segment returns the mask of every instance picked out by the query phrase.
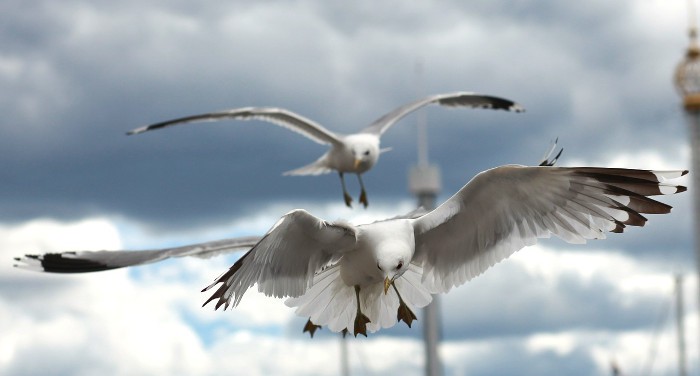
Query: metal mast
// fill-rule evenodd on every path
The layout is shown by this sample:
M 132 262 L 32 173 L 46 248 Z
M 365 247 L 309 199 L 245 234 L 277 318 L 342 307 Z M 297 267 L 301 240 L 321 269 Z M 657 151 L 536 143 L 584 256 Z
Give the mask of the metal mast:
M 683 289 L 683 277 L 681 274 L 677 274 L 674 279 L 675 281 L 675 294 L 676 316 L 677 336 L 678 358 L 678 362 L 679 376 L 686 376 L 687 374 L 685 343 L 685 338 L 684 331 L 685 333 L 683 317 L 684 319 Z
M 691 165 L 694 172 L 700 168 L 700 47 L 698 46 L 697 35 L 696 15 L 693 0 L 688 0 L 689 20 L 689 34 L 690 42 L 683 60 L 678 64 L 674 73 L 674 83 L 683 100 L 683 105 L 691 143 Z M 700 174 L 692 174 L 693 206 L 695 234 L 700 234 L 700 204 Z M 696 264 L 696 271 L 700 272 L 700 240 L 696 235 L 694 241 Z M 700 303 L 700 284 L 698 285 L 698 300 Z
M 438 166 L 429 164 L 428 159 L 427 128 L 427 115 L 423 109 L 418 114 L 418 139 L 417 143 L 418 155 L 417 165 L 411 167 L 409 174 L 409 190 L 418 198 L 418 205 L 430 210 L 435 207 L 436 198 L 441 188 L 441 178 Z M 425 346 L 425 370 L 427 376 L 437 376 L 442 374 L 442 368 L 438 352 L 440 334 L 439 295 L 434 295 L 431 303 L 423 309 L 423 330 Z M 422 71 L 422 63 L 416 63 L 416 74 L 420 78 Z

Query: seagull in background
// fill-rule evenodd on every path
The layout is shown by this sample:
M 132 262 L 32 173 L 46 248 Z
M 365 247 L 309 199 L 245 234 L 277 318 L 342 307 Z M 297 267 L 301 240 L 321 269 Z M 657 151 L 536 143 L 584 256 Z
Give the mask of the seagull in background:
M 347 191 L 344 178 L 344 173 L 353 173 L 357 175 L 361 190 L 359 201 L 366 208 L 368 204 L 367 194 L 361 176 L 375 165 L 381 153 L 390 149 L 380 149 L 380 137 L 396 122 L 413 111 L 430 104 L 438 104 L 443 106 L 493 109 L 520 112 L 524 111 L 523 107 L 508 99 L 468 92 L 456 92 L 429 96 L 401 106 L 384 115 L 358 133 L 344 135 L 332 132 L 319 124 L 311 120 L 286 109 L 270 107 L 249 107 L 233 109 L 184 117 L 144 126 L 127 132 L 128 136 L 184 123 L 215 121 L 224 119 L 257 120 L 267 121 L 294 131 L 318 143 L 330 145 L 330 149 L 315 161 L 307 165 L 284 173 L 284 175 L 318 175 L 337 171 L 340 178 L 345 204 L 351 208 L 352 198 Z

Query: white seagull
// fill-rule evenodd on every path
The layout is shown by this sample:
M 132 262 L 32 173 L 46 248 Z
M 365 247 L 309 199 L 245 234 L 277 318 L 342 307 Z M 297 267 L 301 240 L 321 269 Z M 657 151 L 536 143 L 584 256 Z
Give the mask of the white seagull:
M 413 312 L 431 301 L 431 294 L 444 293 L 478 275 L 523 247 L 535 244 L 537 239 L 554 235 L 570 243 L 585 243 L 587 239 L 603 239 L 607 231 L 621 233 L 628 226 L 643 226 L 647 220 L 642 214 L 670 213 L 671 207 L 646 196 L 678 193 L 687 190 L 683 186 L 668 184 L 663 181 L 685 175 L 687 171 L 656 171 L 612 168 L 505 165 L 482 172 L 436 209 L 425 214 L 392 219 L 356 226 L 341 221 L 327 222 L 301 210 L 294 210 L 283 216 L 255 246 L 203 291 L 216 289 L 204 305 L 216 300 L 215 309 L 238 305 L 246 291 L 253 286 L 269 297 L 287 298 L 286 305 L 296 308 L 297 315 L 309 318 L 303 330 L 312 334 L 321 326 L 327 326 L 331 331 L 364 335 L 403 321 L 410 327 L 416 317 Z
M 390 127 L 403 117 L 420 108 L 430 104 L 438 104 L 443 106 L 497 109 L 519 112 L 525 111 L 523 107 L 509 99 L 467 92 L 457 92 L 429 96 L 401 106 L 384 115 L 358 133 L 347 135 L 337 134 L 311 120 L 286 109 L 270 107 L 246 107 L 184 117 L 157 123 L 132 130 L 126 133 L 131 135 L 184 123 L 214 121 L 225 119 L 254 120 L 264 120 L 299 133 L 318 143 L 330 145 L 330 149 L 313 163 L 284 173 L 284 175 L 318 175 L 337 171 L 340 178 L 346 206 L 351 207 L 352 198 L 347 192 L 344 179 L 344 173 L 353 173 L 357 175 L 361 190 L 359 201 L 366 208 L 368 204 L 367 196 L 361 175 L 375 165 L 381 153 L 387 150 L 380 149 L 380 138 Z
M 355 226 L 342 221 L 326 222 L 302 210 L 295 210 L 282 217 L 266 235 L 227 239 L 174 248 L 143 251 L 83 251 L 27 255 L 15 259 L 17 267 L 56 273 L 75 273 L 105 270 L 154 262 L 168 258 L 190 256 L 209 257 L 228 252 L 249 249 L 232 267 L 202 291 L 207 291 L 221 284 L 204 305 L 216 299 L 216 308 L 236 306 L 250 287 L 257 284 L 258 290 L 269 296 L 289 298 L 285 304 L 296 309 L 296 314 L 309 318 L 303 330 L 312 335 L 321 326 L 328 326 L 332 331 L 365 335 L 403 320 L 409 327 L 416 318 L 412 311 L 428 304 L 433 294 L 446 292 L 478 275 L 523 247 L 535 244 L 537 238 L 557 236 L 570 243 L 585 243 L 587 239 L 603 239 L 606 231 L 622 233 L 627 226 L 643 226 L 647 219 L 641 214 L 662 214 L 671 212 L 671 207 L 646 196 L 682 193 L 687 188 L 664 181 L 685 175 L 687 171 L 660 171 L 583 167 L 550 167 L 561 153 L 551 158 L 553 147 L 538 168 L 515 165 L 502 166 L 480 173 L 453 196 L 433 211 L 417 210 L 402 216 L 364 225 Z

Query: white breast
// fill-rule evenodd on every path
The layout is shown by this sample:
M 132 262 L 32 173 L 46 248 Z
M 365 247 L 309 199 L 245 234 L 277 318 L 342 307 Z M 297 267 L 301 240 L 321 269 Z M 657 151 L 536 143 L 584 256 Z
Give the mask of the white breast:
M 399 252 L 406 260 L 411 261 L 415 248 L 414 231 L 412 226 L 408 220 L 401 219 L 378 222 L 366 225 L 358 226 L 357 242 L 355 251 L 346 253 L 341 261 L 341 276 L 344 282 L 350 286 L 358 285 L 362 286 L 377 283 L 382 283 L 384 278 L 381 270 L 377 267 L 379 252 Z

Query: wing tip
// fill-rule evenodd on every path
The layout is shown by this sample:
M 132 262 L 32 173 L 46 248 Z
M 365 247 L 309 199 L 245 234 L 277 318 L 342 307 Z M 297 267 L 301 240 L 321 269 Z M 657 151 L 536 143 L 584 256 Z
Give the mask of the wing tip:
M 126 132 L 126 135 L 134 135 L 143 133 L 149 130 L 149 128 L 148 126 L 144 126 L 144 127 L 137 128 Z
M 513 104 L 506 110 L 518 113 L 525 112 L 526 112 L 526 109 L 521 105 L 517 103 L 513 102 Z
M 15 262 L 12 266 L 21 269 L 30 270 L 33 271 L 42 272 L 46 271 L 42 264 L 41 260 L 39 259 L 39 255 L 26 255 L 23 257 L 15 257 L 13 258 Z
M 112 270 L 121 266 L 111 265 L 98 261 L 73 257 L 77 253 L 70 251 L 61 253 L 31 254 L 27 254 L 22 257 L 16 257 L 15 260 L 17 262 L 16 267 L 23 269 L 52 273 L 66 274 L 77 273 L 85 273 Z

